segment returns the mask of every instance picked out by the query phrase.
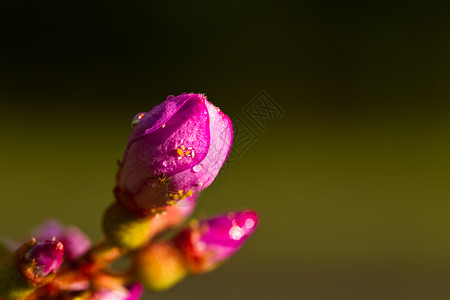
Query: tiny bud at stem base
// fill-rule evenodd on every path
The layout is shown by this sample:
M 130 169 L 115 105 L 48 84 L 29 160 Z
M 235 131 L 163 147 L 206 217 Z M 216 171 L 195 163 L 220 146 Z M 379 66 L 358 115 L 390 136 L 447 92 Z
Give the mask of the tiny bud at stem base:
M 162 291 L 171 287 L 186 277 L 187 273 L 186 263 L 182 254 L 173 244 L 167 243 L 154 243 L 139 251 L 134 260 L 134 271 L 138 280 L 147 288 L 154 291 Z

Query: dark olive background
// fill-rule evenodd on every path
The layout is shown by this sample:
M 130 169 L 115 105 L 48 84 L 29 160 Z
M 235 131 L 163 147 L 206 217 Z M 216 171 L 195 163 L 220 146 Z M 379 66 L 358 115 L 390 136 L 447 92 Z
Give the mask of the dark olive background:
M 111 201 L 117 159 L 121 158 L 130 129 L 129 121 L 136 112 L 148 110 L 169 95 L 184 92 L 202 92 L 233 119 L 242 118 L 258 137 L 201 196 L 196 215 L 202 216 L 243 208 L 254 208 L 262 215 L 259 229 L 242 250 L 226 264 L 211 274 L 190 278 L 162 294 L 145 294 L 149 299 L 448 299 L 450 292 L 450 205 L 449 200 L 450 152 L 450 18 L 445 2 L 351 1 L 113 1 L 106 3 L 91 1 L 1 1 L 0 6 L 0 139 L 0 234 L 17 239 L 26 237 L 32 227 L 50 217 L 56 217 L 69 224 L 76 224 L 97 240 L 101 239 L 100 215 Z M 243 109 L 263 89 L 284 111 L 283 117 L 270 119 L 262 131 L 248 118 Z

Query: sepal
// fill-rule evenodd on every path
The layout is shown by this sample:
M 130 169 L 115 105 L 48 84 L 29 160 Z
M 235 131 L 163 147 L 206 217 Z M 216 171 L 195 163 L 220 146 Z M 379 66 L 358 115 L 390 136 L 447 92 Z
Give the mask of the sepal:
M 116 201 L 107 210 L 103 219 L 103 230 L 108 242 L 126 251 L 133 250 L 141 247 L 147 243 L 150 237 L 151 232 L 150 229 L 152 217 L 150 216 L 142 217 L 132 213 Z

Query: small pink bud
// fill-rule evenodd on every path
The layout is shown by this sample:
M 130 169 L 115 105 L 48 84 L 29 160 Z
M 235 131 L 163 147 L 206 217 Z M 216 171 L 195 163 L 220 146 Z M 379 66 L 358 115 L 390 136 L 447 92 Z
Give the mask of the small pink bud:
M 64 251 L 64 247 L 62 243 L 54 241 L 47 240 L 42 242 L 39 242 L 32 246 L 25 255 L 25 260 L 32 263 L 32 272 L 38 277 L 44 277 L 48 275 L 57 271 L 62 263 Z
M 192 224 L 185 229 L 175 238 L 175 242 L 185 255 L 188 261 L 192 272 L 196 273 L 200 273 L 212 270 L 219 264 L 225 261 L 237 251 L 245 242 L 250 235 L 255 231 L 258 221 L 258 215 L 253 211 L 244 211 L 240 212 L 230 213 L 203 220 Z
M 140 213 L 173 204 L 183 199 L 190 199 L 195 202 L 195 195 L 212 183 L 224 162 L 230 150 L 233 136 L 232 125 L 230 119 L 216 107 L 206 100 L 203 94 L 184 93 L 178 96 L 169 96 L 166 101 L 155 107 L 147 113 L 140 113 L 133 120 L 134 128 L 129 138 L 123 160 L 118 174 L 115 192 L 117 198 L 129 209 Z

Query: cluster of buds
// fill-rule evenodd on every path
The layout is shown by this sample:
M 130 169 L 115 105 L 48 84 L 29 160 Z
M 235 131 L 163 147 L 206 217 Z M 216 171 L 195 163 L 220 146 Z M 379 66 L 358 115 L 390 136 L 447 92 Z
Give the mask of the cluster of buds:
M 189 275 L 202 274 L 213 270 L 232 256 L 255 230 L 259 216 L 253 211 L 246 210 L 227 213 L 205 219 L 186 221 L 194 210 L 200 192 L 213 182 L 225 161 L 231 148 L 233 136 L 232 124 L 228 116 L 209 102 L 203 94 L 184 93 L 178 96 L 169 96 L 164 102 L 145 113 L 139 113 L 132 120 L 133 129 L 128 140 L 124 156 L 119 166 L 114 193 L 116 200 L 106 211 L 103 218 L 103 228 L 105 239 L 94 245 L 81 230 L 73 226 L 65 227 L 57 221 L 48 221 L 32 232 L 32 241 L 16 247 L 11 243 L 5 243 L 0 249 L 0 299 L 77 299 L 81 300 L 102 299 L 137 300 L 145 288 L 152 291 L 161 291 L 169 288 Z M 131 256 L 131 263 L 124 268 L 114 269 L 110 263 L 124 256 Z M 171 239 L 165 238 L 165 232 L 173 232 Z

